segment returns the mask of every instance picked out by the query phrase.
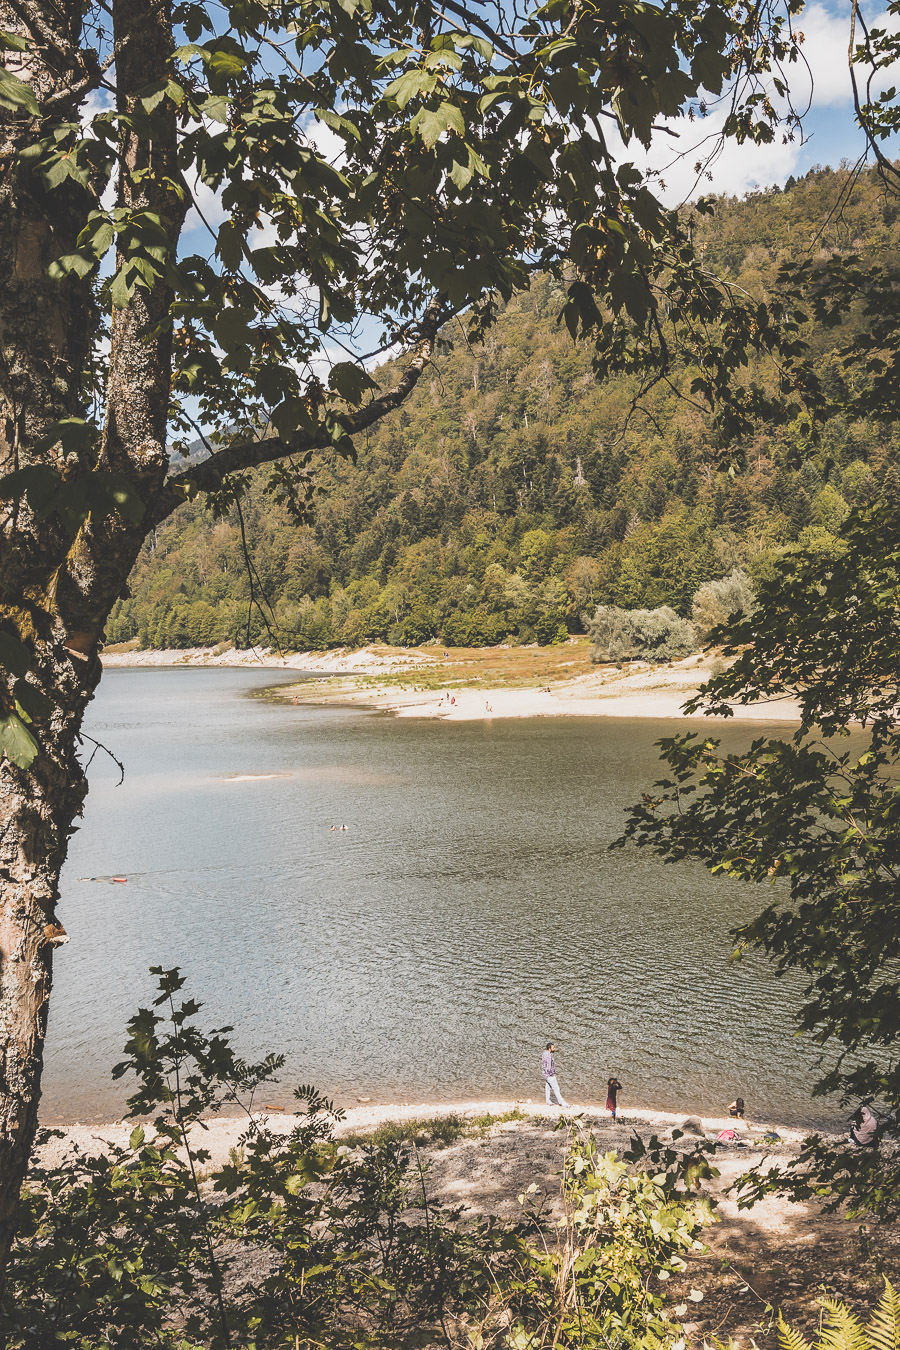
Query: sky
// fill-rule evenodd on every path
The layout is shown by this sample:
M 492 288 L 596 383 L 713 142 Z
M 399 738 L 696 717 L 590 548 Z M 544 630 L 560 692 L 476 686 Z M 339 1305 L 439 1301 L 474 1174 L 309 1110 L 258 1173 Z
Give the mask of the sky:
M 782 186 L 790 176 L 800 177 L 816 165 L 838 167 L 843 160 L 856 161 L 864 148 L 863 136 L 855 124 L 848 61 L 849 29 L 849 6 L 813 1 L 797 19 L 797 27 L 804 36 L 802 49 L 809 71 L 800 62 L 787 68 L 794 106 L 801 112 L 811 97 L 811 105 L 803 120 L 803 133 L 786 142 L 778 132 L 772 145 L 738 145 L 731 142 L 710 170 L 711 176 L 698 183 L 692 166 L 697 156 L 689 153 L 679 164 L 673 164 L 664 172 L 665 197 L 671 204 L 709 193 L 736 195 L 775 185 Z M 678 147 L 688 149 L 707 131 L 715 131 L 718 118 L 713 112 L 705 124 L 683 122 L 669 124 L 679 134 Z M 671 138 L 663 136 L 644 159 L 634 154 L 635 161 L 661 168 L 672 161 Z M 879 6 L 865 7 L 868 26 L 897 27 L 896 19 L 889 20 Z M 888 152 L 896 154 L 898 148 L 887 146 Z

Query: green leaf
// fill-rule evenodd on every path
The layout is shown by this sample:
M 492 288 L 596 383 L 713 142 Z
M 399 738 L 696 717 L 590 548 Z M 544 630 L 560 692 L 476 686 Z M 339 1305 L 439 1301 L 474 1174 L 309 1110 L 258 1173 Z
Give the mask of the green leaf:
M 52 712 L 54 704 L 42 691 L 32 684 L 28 683 L 23 677 L 14 682 L 13 695 L 16 701 L 17 710 L 24 720 L 30 722 L 39 721 L 49 716 Z
M 33 116 L 40 116 L 40 109 L 36 99 L 30 87 L 0 65 L 0 107 L 4 107 L 13 112 L 17 112 L 23 109 Z
M 420 68 L 405 72 L 385 87 L 385 96 L 394 100 L 400 108 L 405 107 L 412 98 L 432 92 L 437 84 L 437 74 Z
M 220 227 L 217 236 L 216 252 L 227 268 L 234 270 L 239 266 L 243 257 L 244 241 L 243 233 L 232 220 L 225 220 Z
M 35 450 L 41 452 L 51 449 L 60 444 L 66 454 L 73 453 L 80 455 L 89 450 L 96 441 L 99 434 L 96 425 L 83 418 L 70 417 L 59 420 L 48 425 L 43 435 L 35 444 Z M 57 471 L 50 469 L 49 471 L 58 479 Z M 35 466 L 44 471 L 49 466 Z
M 465 123 L 460 109 L 449 102 L 443 102 L 435 109 L 421 108 L 411 120 L 410 127 L 420 138 L 427 148 L 431 149 L 445 132 L 453 131 L 461 136 L 465 134 Z
M 248 62 L 248 58 L 236 50 L 220 50 L 215 51 L 209 56 L 208 65 L 212 74 L 223 78 L 233 77 L 240 74 Z
M 353 404 L 358 404 L 366 390 L 377 388 L 377 383 L 362 367 L 353 362 L 340 362 L 332 367 L 329 377 L 329 385 L 340 397 Z
M 28 39 L 18 34 L 0 31 L 0 50 L 23 51 L 27 51 L 31 45 Z
M 317 119 L 333 130 L 357 141 L 361 141 L 361 133 L 358 126 L 348 118 L 330 110 L 321 108 L 314 111 Z
M 143 519 L 145 508 L 131 481 L 124 474 L 104 470 L 87 475 L 81 480 L 85 500 L 94 516 L 98 519 L 117 511 L 123 518 L 137 524 Z
M 131 1133 L 129 1137 L 129 1145 L 131 1149 L 135 1150 L 141 1147 L 144 1142 L 145 1134 L 143 1127 L 137 1126 Z
M 474 169 L 471 155 L 469 155 L 466 162 L 463 163 L 455 159 L 454 160 L 449 171 L 449 176 L 456 187 L 461 191 L 467 187 L 474 174 Z
M 17 638 L 12 635 L 0 630 L 0 665 L 12 674 L 19 677 L 24 676 L 30 667 L 31 661 L 30 653 L 24 644 Z
M 82 278 L 90 274 L 96 266 L 96 257 L 88 257 L 81 253 L 73 253 L 61 257 L 51 263 L 48 269 L 48 274 L 52 280 L 61 281 L 72 275 Z
M 39 751 L 38 743 L 18 714 L 11 712 L 0 720 L 0 752 L 13 764 L 22 769 L 27 769 L 32 765 Z
M 9 500 L 24 497 L 40 519 L 49 508 L 55 498 L 61 483 L 60 474 L 49 465 L 30 465 L 14 471 L 0 478 L 0 499 Z
M 201 105 L 201 111 L 204 116 L 214 121 L 224 124 L 228 124 L 228 112 L 230 101 L 228 97 L 223 95 L 209 95 Z
M 455 45 L 461 49 L 472 48 L 484 59 L 488 61 L 492 59 L 494 48 L 488 40 L 468 33 L 452 34 Z

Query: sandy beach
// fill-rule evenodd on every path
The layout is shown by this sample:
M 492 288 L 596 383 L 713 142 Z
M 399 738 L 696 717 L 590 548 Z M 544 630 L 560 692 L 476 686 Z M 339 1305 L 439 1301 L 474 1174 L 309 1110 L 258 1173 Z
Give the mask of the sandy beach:
M 232 647 L 178 651 L 111 651 L 102 655 L 105 667 L 225 666 L 296 670 L 314 678 L 272 689 L 270 696 L 294 703 L 348 703 L 404 717 L 431 718 L 454 722 L 511 718 L 554 717 L 681 718 L 690 721 L 709 721 L 701 713 L 687 719 L 682 706 L 723 663 L 711 653 L 661 665 L 635 661 L 621 666 L 591 664 L 586 639 L 572 639 L 556 648 L 443 649 L 433 647 L 407 650 L 375 645 L 361 649 L 282 655 L 267 649 L 239 650 Z M 734 720 L 760 722 L 797 722 L 799 709 L 792 700 L 780 700 L 733 708 Z
M 335 1131 L 337 1137 L 372 1130 L 385 1122 L 423 1121 L 451 1115 L 464 1117 L 499 1116 L 515 1111 L 532 1120 L 550 1122 L 554 1127 L 562 1120 L 570 1119 L 601 1127 L 611 1147 L 624 1147 L 636 1129 L 644 1138 L 655 1132 L 665 1137 L 690 1119 L 698 1122 L 705 1136 L 713 1139 L 720 1130 L 732 1128 L 747 1142 L 770 1131 L 778 1132 L 785 1147 L 797 1147 L 806 1132 L 763 1121 L 735 1121 L 725 1117 L 706 1117 L 642 1108 L 624 1108 L 616 1122 L 611 1121 L 605 1109 L 598 1103 L 571 1104 L 567 1110 L 547 1106 L 541 1101 L 511 1099 L 432 1103 L 361 1104 L 346 1110 Z M 48 1127 L 57 1135 L 42 1146 L 39 1156 L 43 1163 L 58 1162 L 72 1144 L 82 1152 L 100 1152 L 106 1144 L 125 1146 L 135 1122 L 125 1120 L 97 1125 L 79 1123 Z M 222 1116 L 204 1122 L 201 1145 L 210 1151 L 212 1166 L 223 1163 L 249 1126 L 251 1116 Z M 251 1117 L 258 1123 L 265 1122 L 276 1134 L 289 1133 L 299 1119 L 286 1111 L 261 1106 Z

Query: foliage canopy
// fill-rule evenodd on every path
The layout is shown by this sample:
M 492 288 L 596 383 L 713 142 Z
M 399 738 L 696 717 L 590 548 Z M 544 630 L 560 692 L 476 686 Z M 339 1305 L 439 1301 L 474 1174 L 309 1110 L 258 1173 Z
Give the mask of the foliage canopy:
M 761 585 L 757 611 L 714 635 L 736 659 L 730 669 L 712 679 L 687 707 L 726 717 L 745 703 L 792 698 L 799 704 L 800 726 L 791 740 L 756 738 L 745 752 L 723 755 L 714 736 L 693 733 L 660 742 L 671 774 L 630 811 L 625 838 L 650 846 L 668 861 L 696 857 L 712 871 L 773 888 L 772 900 L 760 914 L 735 932 L 738 948 L 759 947 L 773 959 L 778 974 L 797 969 L 808 977 L 798 1025 L 817 1043 L 838 1049 L 816 1086 L 818 1093 L 838 1093 L 847 1104 L 873 1103 L 889 1133 L 900 1125 L 900 1069 L 895 1058 L 900 1002 L 900 925 L 897 904 L 900 774 L 897 604 L 900 593 L 900 522 L 892 502 L 850 516 L 840 535 L 842 549 L 827 557 L 803 550 L 782 560 L 772 580 Z M 773 1172 L 751 1184 L 748 1196 L 770 1187 L 803 1195 L 820 1193 L 884 1217 L 897 1214 L 897 1160 L 892 1150 L 841 1148 L 814 1136 L 787 1175 Z

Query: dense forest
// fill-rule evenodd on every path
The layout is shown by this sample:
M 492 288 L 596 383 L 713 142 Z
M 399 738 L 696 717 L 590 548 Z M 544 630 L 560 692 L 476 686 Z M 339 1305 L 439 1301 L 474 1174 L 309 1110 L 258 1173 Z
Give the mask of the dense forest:
M 187 504 L 149 539 L 107 628 L 108 642 L 136 639 L 142 648 L 278 641 L 287 649 L 312 649 L 382 640 L 412 646 L 434 639 L 456 646 L 559 641 L 585 629 L 598 604 L 634 609 L 667 605 L 687 617 L 698 587 L 742 568 L 752 580 L 766 576 L 778 554 L 799 544 L 828 550 L 848 508 L 900 489 L 900 444 L 879 426 L 836 419 L 813 430 L 803 415 L 785 428 L 760 428 L 734 471 L 700 410 L 662 385 L 651 393 L 645 414 L 627 417 L 636 387 L 630 376 L 598 382 L 587 349 L 576 346 L 559 320 L 563 287 L 544 277 L 508 305 L 484 346 L 471 347 L 461 324 L 445 332 L 435 364 L 403 407 L 357 444 L 357 464 L 326 455 L 317 463 L 312 524 L 297 523 L 260 474 L 238 510 L 217 520 L 206 505 Z M 777 265 L 813 247 L 856 251 L 872 258 L 896 250 L 900 237 L 896 208 L 884 200 L 874 175 L 862 177 L 848 192 L 848 171 L 815 169 L 800 181 L 738 199 L 718 198 L 715 215 L 697 222 L 710 270 L 729 276 L 754 295 L 773 287 Z M 833 333 L 813 334 L 818 370 L 827 377 Z

